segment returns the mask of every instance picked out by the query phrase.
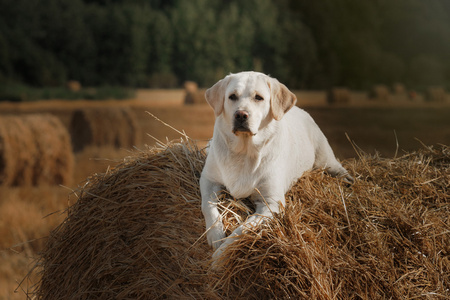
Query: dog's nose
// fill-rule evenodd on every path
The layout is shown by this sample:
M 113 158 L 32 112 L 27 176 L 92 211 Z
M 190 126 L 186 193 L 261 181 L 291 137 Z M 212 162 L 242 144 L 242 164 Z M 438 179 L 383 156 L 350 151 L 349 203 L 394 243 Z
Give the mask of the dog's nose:
M 249 113 L 247 111 L 243 110 L 239 110 L 237 111 L 236 111 L 234 115 L 235 119 L 236 120 L 243 121 L 248 119 L 249 117 Z

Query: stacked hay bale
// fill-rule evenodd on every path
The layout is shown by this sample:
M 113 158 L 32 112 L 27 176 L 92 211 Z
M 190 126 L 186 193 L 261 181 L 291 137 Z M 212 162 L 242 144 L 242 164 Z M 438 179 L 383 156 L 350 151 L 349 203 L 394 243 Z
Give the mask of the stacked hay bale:
M 327 98 L 327 102 L 330 104 L 346 104 L 350 103 L 351 99 L 351 94 L 349 89 L 345 88 L 333 88 L 329 90 L 328 89 Z
M 447 99 L 448 95 L 446 93 L 444 88 L 436 86 L 437 87 L 429 87 L 427 91 L 426 96 L 427 101 L 432 102 L 443 103 L 447 101 Z
M 319 170 L 307 173 L 294 185 L 288 195 L 286 208 L 264 224 L 245 233 L 228 247 L 214 269 L 210 267 L 211 250 L 205 241 L 203 220 L 200 208 L 199 177 L 206 155 L 187 142 L 136 154 L 109 172 L 89 178 L 86 186 L 78 192 L 79 200 L 69 209 L 67 219 L 51 234 L 38 266 L 42 267 L 42 278 L 36 290 L 29 292 L 39 299 L 60 299 L 70 295 L 74 298 L 132 299 L 177 298 L 216 299 L 398 299 L 420 297 L 448 298 L 450 294 L 450 147 L 429 148 L 394 159 L 385 159 L 361 154 L 359 159 L 348 161 L 344 164 L 357 179 L 355 185 L 348 187 Z M 232 231 L 251 210 L 245 201 L 235 200 L 226 195 L 221 201 L 225 225 Z
M 392 88 L 394 96 L 395 101 L 400 102 L 406 102 L 409 100 L 408 93 L 407 89 L 406 88 L 403 84 L 399 83 L 395 83 Z
M 369 98 L 376 101 L 383 102 L 387 102 L 389 101 L 391 97 L 391 93 L 389 89 L 386 85 L 375 85 L 371 90 L 369 94 Z
M 119 148 L 130 148 L 136 145 L 140 144 L 141 135 L 141 131 L 135 115 L 131 109 L 127 107 L 103 107 L 101 108 L 93 108 L 77 110 L 73 113 L 69 128 L 72 139 L 73 149 L 76 152 L 80 151 L 89 145 L 98 146 L 113 146 Z
M 72 92 L 80 92 L 82 87 L 80 82 L 75 80 L 69 80 L 68 82 L 67 80 L 66 87 L 67 89 Z
M 189 105 L 194 104 L 204 104 L 206 103 L 205 96 L 205 90 L 199 90 L 198 87 L 197 83 L 191 81 L 187 81 L 184 83 L 185 95 L 184 103 Z
M 68 132 L 59 119 L 54 116 L 47 114 L 40 115 L 4 116 L 0 118 L 0 184 L 7 186 L 53 184 L 59 184 L 70 185 L 73 174 L 74 159 L 71 147 L 71 141 Z

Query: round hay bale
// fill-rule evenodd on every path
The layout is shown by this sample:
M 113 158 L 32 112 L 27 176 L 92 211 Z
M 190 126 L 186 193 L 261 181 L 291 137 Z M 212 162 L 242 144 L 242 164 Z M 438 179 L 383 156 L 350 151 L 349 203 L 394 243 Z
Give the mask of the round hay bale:
M 78 110 L 74 111 L 70 124 L 70 133 L 72 138 L 73 150 L 77 153 L 89 145 L 98 146 L 113 146 L 117 148 L 129 148 L 139 144 L 141 135 L 140 128 L 136 120 L 136 116 L 130 108 L 116 107 L 93 108 Z
M 330 104 L 346 104 L 350 103 L 351 99 L 351 94 L 349 89 L 345 88 L 333 88 L 328 91 L 327 96 L 327 102 Z
M 393 94 L 392 96 L 392 100 L 396 102 L 405 102 L 403 103 L 409 102 L 410 98 L 409 97 L 408 92 L 406 88 L 403 84 L 399 83 L 395 83 L 392 87 Z
M 197 83 L 191 81 L 187 81 L 184 83 L 185 95 L 184 103 L 189 105 L 194 104 L 204 104 L 206 103 L 205 96 L 205 90 L 199 90 L 198 87 Z
M 369 93 L 369 98 L 373 100 L 383 102 L 387 102 L 389 101 L 391 97 L 391 93 L 389 89 L 386 85 L 375 85 L 371 90 Z
M 66 128 L 58 118 L 48 114 L 42 115 L 33 115 L 25 116 L 24 121 L 30 128 L 35 139 L 35 147 L 37 150 L 37 156 L 34 164 L 33 177 L 33 185 L 56 184 L 70 185 L 72 181 L 74 169 L 74 158 L 72 150 L 71 139 L 69 134 Z
M 435 102 L 442 103 L 446 101 L 447 95 L 444 88 L 442 87 L 429 87 L 426 94 L 426 100 L 430 102 Z
M 407 90 L 403 84 L 399 83 L 395 83 L 393 86 L 393 91 L 395 95 L 402 95 L 402 96 L 407 94 Z
M 80 91 L 82 86 L 81 85 L 79 81 L 73 80 L 69 80 L 66 85 L 67 89 L 73 92 L 78 92 Z
M 33 135 L 32 128 L 25 124 L 24 117 L 18 116 L 2 116 L 0 119 L 0 184 L 6 186 L 31 185 L 33 180 L 33 170 L 37 156 L 37 149 L 35 143 L 35 136 Z
M 184 84 L 184 88 L 187 93 L 196 93 L 198 90 L 198 84 L 196 82 L 190 81 L 186 81 Z
M 206 242 L 198 182 L 206 154 L 187 143 L 169 145 L 162 149 L 151 149 L 128 158 L 120 165 L 106 173 L 89 178 L 85 187 L 77 192 L 78 200 L 68 211 L 67 219 L 51 233 L 37 267 L 41 268 L 41 282 L 28 294 L 40 299 L 61 299 L 69 295 L 73 298 L 123 299 L 186 298 L 209 299 L 402 299 L 431 295 L 444 298 L 450 296 L 450 238 L 448 225 L 450 221 L 450 147 L 428 148 L 393 160 L 361 154 L 359 159 L 345 162 L 345 166 L 358 180 L 351 188 L 318 170 L 307 173 L 294 185 L 286 197 L 288 201 L 285 209 L 259 227 L 247 231 L 228 247 L 214 269 L 210 268 L 211 251 Z M 252 211 L 245 202 L 225 195 L 221 201 L 225 226 L 235 227 Z
M 72 182 L 74 159 L 71 149 L 71 143 L 69 134 L 58 118 L 53 115 L 38 115 L 6 116 L 0 117 L 0 184 L 8 186 L 49 184 L 61 184 L 68 185 Z

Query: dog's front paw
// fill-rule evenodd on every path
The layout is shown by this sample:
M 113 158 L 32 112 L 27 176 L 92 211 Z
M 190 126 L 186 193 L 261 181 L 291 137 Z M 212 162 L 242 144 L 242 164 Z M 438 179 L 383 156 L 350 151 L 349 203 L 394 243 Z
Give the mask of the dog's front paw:
M 223 242 L 224 242 L 225 236 L 225 232 L 223 228 L 223 224 L 219 222 L 217 222 L 217 223 L 209 228 L 206 234 L 207 236 L 208 244 L 214 248 L 212 249 L 218 249 Z
M 350 185 L 354 184 L 355 180 L 348 172 L 345 168 L 341 167 L 334 169 L 330 168 L 326 170 L 331 176 L 335 177 L 340 178 L 348 184 Z

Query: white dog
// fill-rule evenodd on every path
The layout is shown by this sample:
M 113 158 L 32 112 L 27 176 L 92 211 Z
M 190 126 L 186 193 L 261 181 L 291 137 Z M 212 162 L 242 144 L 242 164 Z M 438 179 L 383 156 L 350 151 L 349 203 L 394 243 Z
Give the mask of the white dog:
M 333 176 L 341 176 L 353 183 L 353 179 L 337 160 L 326 138 L 308 113 L 294 105 L 297 100 L 295 95 L 284 85 L 277 80 L 261 73 L 253 72 L 243 72 L 227 76 L 206 91 L 206 100 L 214 110 L 216 118 L 213 137 L 210 143 L 206 162 L 201 175 L 200 184 L 202 199 L 202 210 L 206 223 L 208 244 L 217 249 L 212 257 L 217 258 L 228 244 L 233 241 L 232 237 L 240 235 L 246 226 L 258 224 L 265 217 L 269 217 L 274 213 L 279 212 L 279 205 L 285 205 L 285 194 L 304 172 L 313 168 L 326 168 L 327 172 Z M 236 198 L 244 198 L 250 196 L 255 203 L 256 213 L 248 218 L 245 224 L 237 228 L 227 239 L 217 206 L 217 196 L 224 187 Z

